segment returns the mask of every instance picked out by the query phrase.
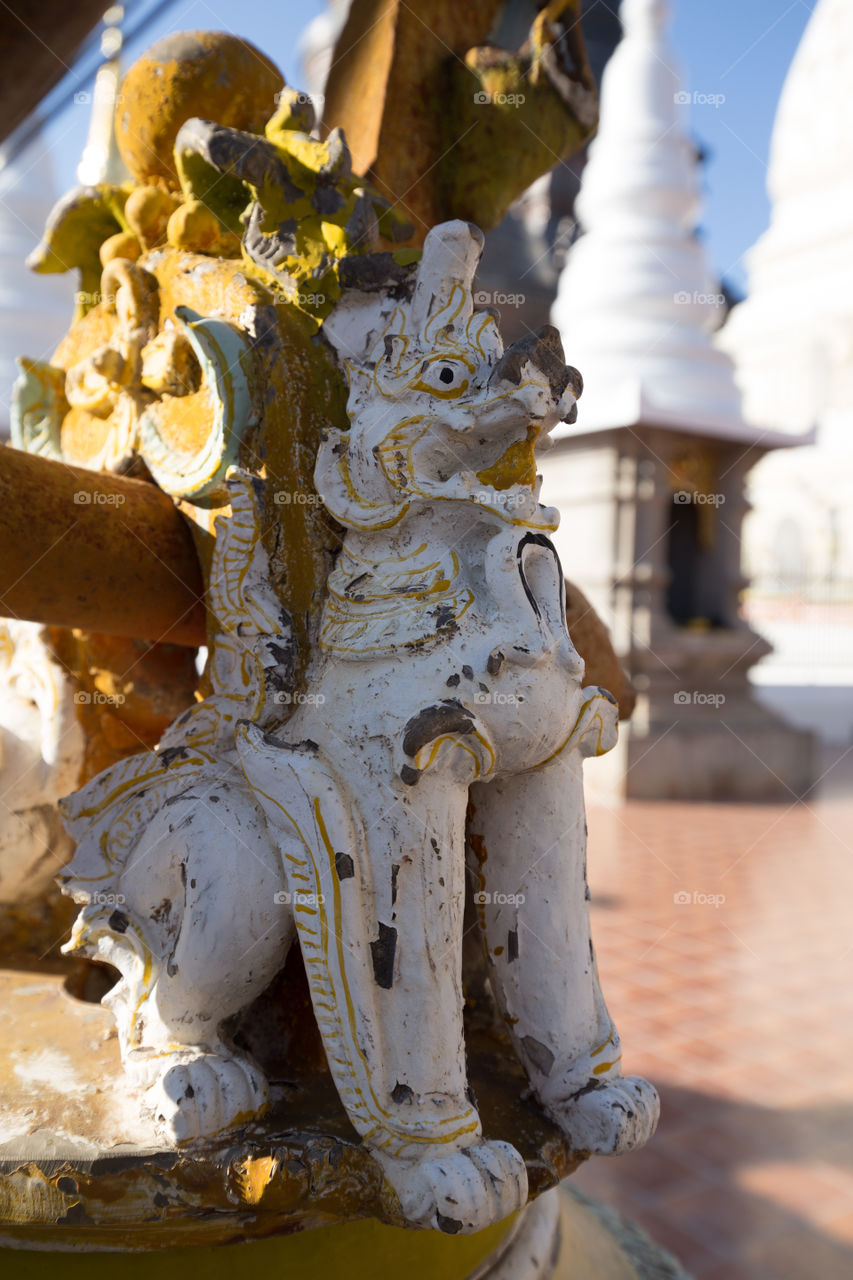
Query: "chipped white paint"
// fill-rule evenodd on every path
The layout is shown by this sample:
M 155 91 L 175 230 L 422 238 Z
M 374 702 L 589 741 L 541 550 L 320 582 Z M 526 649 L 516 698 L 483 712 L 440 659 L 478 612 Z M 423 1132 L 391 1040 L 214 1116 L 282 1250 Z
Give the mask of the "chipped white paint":
M 262 1107 L 268 1088 L 257 1066 L 223 1039 L 222 1024 L 263 990 L 298 937 L 329 1065 L 350 1119 L 383 1168 L 411 1223 L 451 1231 L 476 1231 L 518 1209 L 528 1194 L 524 1161 L 498 1134 L 486 1141 L 466 1076 L 462 1012 L 462 912 L 465 893 L 466 813 L 471 803 L 469 862 L 496 997 L 538 1099 L 577 1148 L 612 1154 L 644 1143 L 657 1122 L 657 1095 L 645 1081 L 620 1076 L 618 1038 L 599 992 L 586 909 L 582 760 L 615 742 L 616 710 L 610 694 L 582 685 L 583 665 L 565 629 L 563 576 L 549 535 L 558 513 L 539 504 L 534 452 L 574 406 L 581 384 L 550 328 L 504 351 L 492 316 L 473 312 L 471 285 L 483 240 L 476 229 L 455 221 L 429 233 L 411 301 L 365 301 L 357 339 L 358 306 L 334 318 L 326 333 L 348 360 L 350 430 L 331 433 L 317 456 L 316 485 L 329 512 L 347 528 L 345 546 L 330 577 L 317 648 L 304 692 L 292 688 L 290 625 L 271 592 L 259 536 L 261 483 L 232 472 L 232 518 L 220 525 L 210 603 L 221 633 L 210 654 L 211 696 L 173 725 L 157 752 L 117 764 L 64 804 L 68 825 L 80 845 L 65 886 L 83 906 L 70 947 L 116 964 L 123 979 L 107 998 L 116 1017 L 126 1068 L 147 1086 L 146 1107 L 160 1134 L 176 1142 L 216 1132 Z M 118 907 L 96 902 L 96 891 L 123 899 Z
M 19 1138 L 28 1136 L 32 1131 L 33 1124 L 32 1109 L 20 1112 L 4 1108 L 2 1116 L 2 1128 L 0 1128 L 0 1138 L 4 1144 L 10 1143 Z
M 283 710 L 275 695 L 288 681 L 289 623 L 268 583 L 266 558 L 260 540 L 253 478 L 239 474 L 231 481 L 232 517 L 221 521 L 208 601 L 218 632 L 208 663 L 209 696 L 179 717 L 154 751 L 121 761 L 63 803 L 66 825 L 80 844 L 63 887 L 84 905 L 67 948 L 113 963 L 123 977 L 104 999 L 116 1017 L 124 1063 L 133 1079 L 149 1087 L 143 1108 L 158 1131 L 178 1141 L 219 1130 L 265 1105 L 269 1089 L 258 1068 L 219 1037 L 220 1021 L 246 1006 L 277 973 L 293 936 L 290 914 L 277 898 L 285 888 L 281 866 L 237 762 L 234 734 L 241 717 L 270 727 Z

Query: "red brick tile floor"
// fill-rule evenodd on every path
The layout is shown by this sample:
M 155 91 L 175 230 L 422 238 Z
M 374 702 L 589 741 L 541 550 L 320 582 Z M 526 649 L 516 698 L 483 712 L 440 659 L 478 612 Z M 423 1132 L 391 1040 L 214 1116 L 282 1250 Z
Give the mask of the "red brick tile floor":
M 659 1132 L 645 1150 L 618 1159 L 593 1159 L 575 1175 L 573 1184 L 631 1217 L 700 1280 L 851 1280 L 853 1271 L 853 748 L 840 762 L 837 758 L 806 802 L 768 805 L 631 802 L 609 809 L 591 807 L 589 861 L 594 934 L 604 994 L 624 1040 L 624 1071 L 653 1079 L 662 1097 Z

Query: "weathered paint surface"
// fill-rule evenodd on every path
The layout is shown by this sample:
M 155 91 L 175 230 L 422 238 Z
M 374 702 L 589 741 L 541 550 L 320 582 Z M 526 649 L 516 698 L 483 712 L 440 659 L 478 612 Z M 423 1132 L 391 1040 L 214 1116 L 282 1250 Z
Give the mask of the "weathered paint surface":
M 222 31 L 177 32 L 162 39 L 137 60 L 123 79 L 116 114 L 117 142 L 124 160 L 137 182 L 157 181 L 176 188 L 178 176 L 174 156 L 174 145 L 180 126 L 189 116 L 202 115 L 232 128 L 260 132 L 266 119 L 274 112 L 277 94 L 284 88 L 284 78 L 271 61 L 254 45 Z

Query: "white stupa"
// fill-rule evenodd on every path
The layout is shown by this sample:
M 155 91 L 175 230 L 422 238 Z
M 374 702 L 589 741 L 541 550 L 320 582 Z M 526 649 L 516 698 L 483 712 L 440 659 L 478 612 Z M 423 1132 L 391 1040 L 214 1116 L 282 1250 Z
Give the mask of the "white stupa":
M 787 431 L 803 430 L 824 419 L 839 393 L 848 413 L 853 412 L 851 345 L 853 338 L 853 102 L 850 85 L 853 68 L 853 7 L 845 0 L 819 0 L 791 65 L 778 106 L 771 146 L 767 185 L 772 207 L 771 224 L 748 255 L 749 297 L 735 309 L 720 336 L 720 344 L 735 357 L 747 418 L 771 420 Z M 847 387 L 838 387 L 839 376 Z
M 624 35 L 603 72 L 600 131 L 592 144 L 576 206 L 584 233 L 569 252 L 551 317 L 562 333 L 567 359 L 581 370 L 586 384 L 578 423 L 571 433 L 649 422 L 739 439 L 752 434 L 744 423 L 730 358 L 714 346 L 711 336 L 722 300 L 695 232 L 700 204 L 697 152 L 685 129 L 686 99 L 665 32 L 668 5 L 662 0 L 623 0 L 621 11 Z
M 853 7 L 845 0 L 819 0 L 791 65 L 777 108 L 768 172 L 771 224 L 748 255 L 749 292 L 719 334 L 719 345 L 734 358 L 746 416 L 751 422 L 770 422 L 783 431 L 795 433 L 814 427 L 816 444 L 764 458 L 750 478 L 750 500 L 754 509 L 746 526 L 746 555 L 752 573 L 767 591 L 816 600 L 848 599 L 853 579 L 853 101 L 850 86 L 853 63 Z M 832 648 L 815 634 L 797 658 L 801 666 L 811 660 L 814 671 L 798 676 L 801 683 L 824 679 L 831 683 L 853 681 L 853 634 L 847 627 Z
M 345 25 L 349 11 L 349 0 L 327 0 L 327 8 L 310 21 L 299 37 L 298 48 L 304 89 L 314 100 L 318 118 L 322 116 L 325 86 L 331 65 L 336 43 Z
M 105 27 L 101 34 L 100 49 L 104 60 L 96 73 L 92 96 L 92 106 L 86 143 L 77 168 L 77 180 L 84 186 L 102 183 L 120 184 L 128 180 L 131 176 L 119 152 L 115 132 L 115 110 L 122 78 L 121 56 L 123 44 L 121 24 L 124 14 L 123 7 L 115 6 L 104 15 Z

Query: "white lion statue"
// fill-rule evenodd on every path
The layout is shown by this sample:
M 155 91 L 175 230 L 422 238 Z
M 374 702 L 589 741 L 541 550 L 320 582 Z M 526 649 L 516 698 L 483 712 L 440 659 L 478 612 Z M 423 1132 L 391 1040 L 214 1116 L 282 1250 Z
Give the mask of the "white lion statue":
M 267 987 L 296 940 L 301 949 L 329 1067 L 349 1118 L 390 1181 L 410 1222 L 451 1232 L 479 1230 L 520 1207 L 528 1197 L 525 1163 L 500 1134 L 486 1138 L 468 1084 L 463 1030 L 462 941 L 467 857 L 494 996 L 538 1102 L 579 1150 L 613 1155 L 645 1143 L 657 1123 L 658 1095 L 643 1079 L 621 1076 L 619 1038 L 599 990 L 588 920 L 582 761 L 613 746 L 618 713 L 607 691 L 582 685 L 583 666 L 566 629 L 562 571 L 550 536 L 559 515 L 539 503 L 535 456 L 558 421 L 573 416 L 582 385 L 551 327 L 503 349 L 493 314 L 473 309 L 472 284 L 483 236 L 468 224 L 452 221 L 429 232 L 411 296 L 387 307 L 368 354 L 348 362 L 350 430 L 330 433 L 318 452 L 315 476 L 319 496 L 347 534 L 328 583 L 316 652 L 303 690 L 281 688 L 289 621 L 270 586 L 258 527 L 263 481 L 231 472 L 232 516 L 221 520 L 208 602 L 221 630 L 210 655 L 210 696 L 174 723 L 157 751 L 118 763 L 63 803 L 69 829 L 79 845 L 63 885 L 83 906 L 69 948 L 110 962 L 122 975 L 109 995 L 126 1068 L 144 1089 L 144 1104 L 161 1138 L 176 1143 L 212 1135 L 262 1110 L 269 1094 L 262 1070 L 223 1035 L 223 1024 Z

